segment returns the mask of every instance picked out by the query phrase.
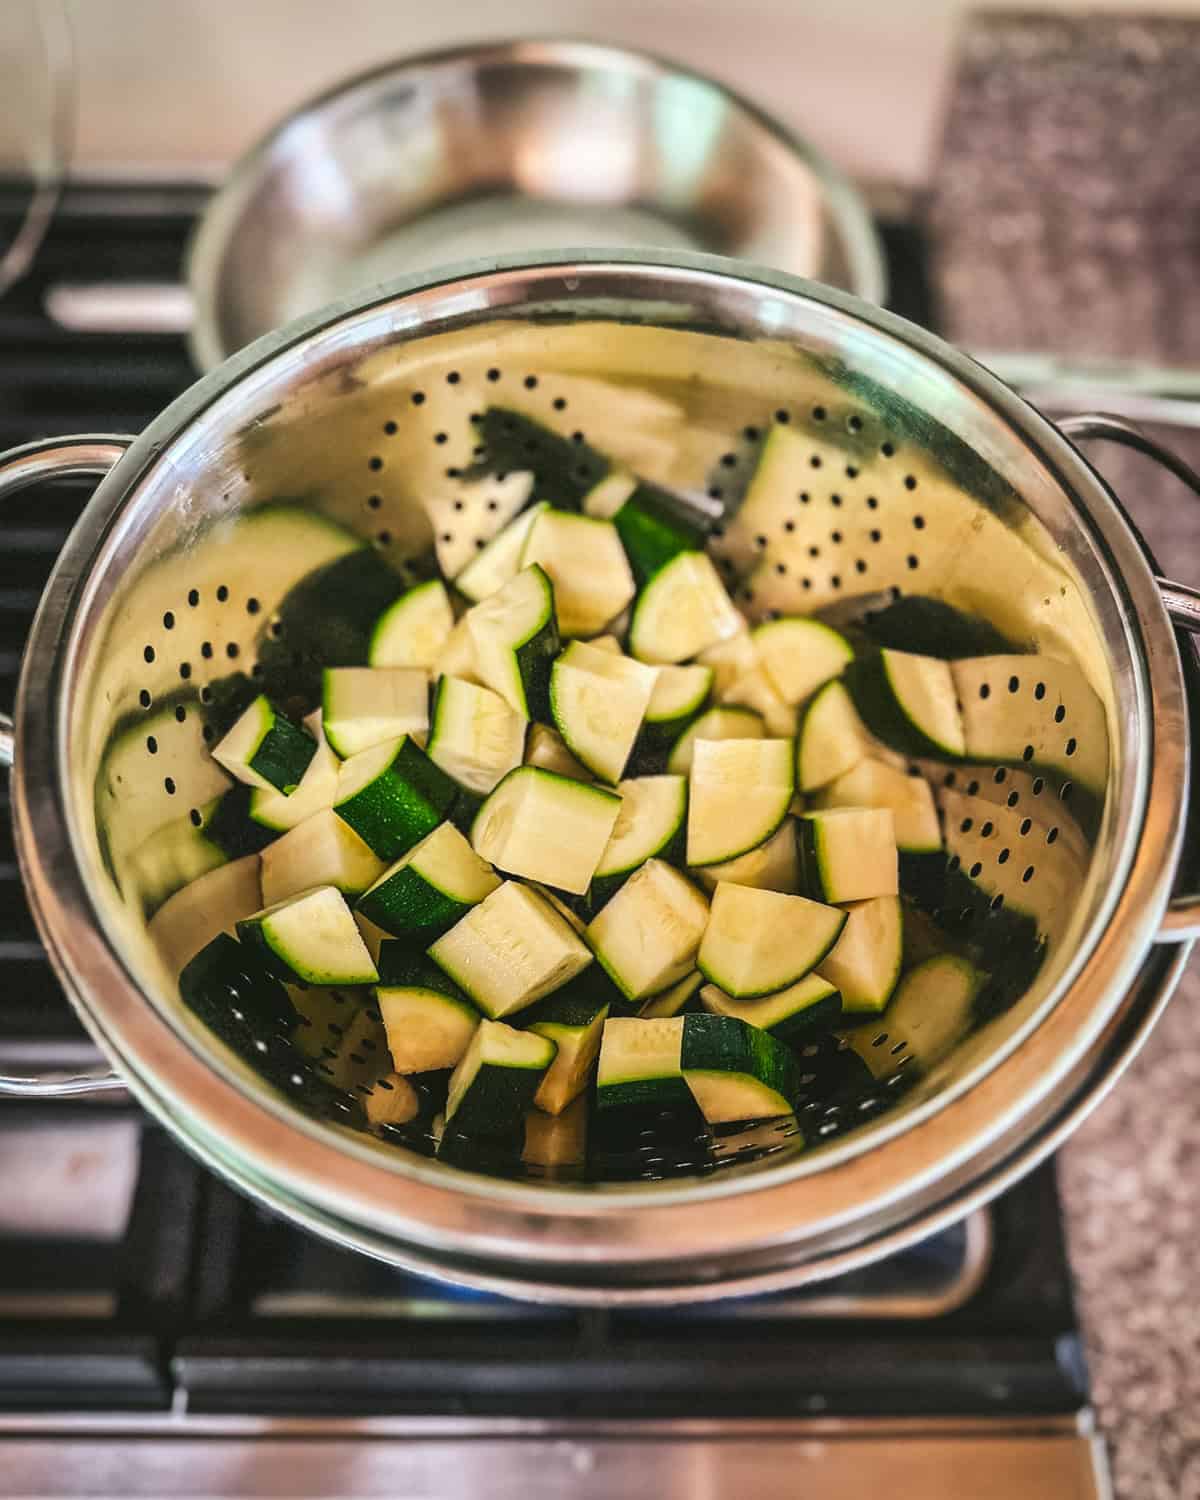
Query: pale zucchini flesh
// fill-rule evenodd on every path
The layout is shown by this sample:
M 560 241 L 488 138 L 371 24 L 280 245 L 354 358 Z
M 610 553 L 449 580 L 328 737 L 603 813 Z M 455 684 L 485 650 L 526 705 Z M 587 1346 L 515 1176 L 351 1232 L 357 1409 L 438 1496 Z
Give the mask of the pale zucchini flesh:
M 747 999 L 777 991 L 793 984 L 823 962 L 834 946 L 847 920 L 844 911 L 798 896 L 720 882 L 714 892 L 710 914 L 696 962 L 704 977 L 736 999 Z
M 550 705 L 554 723 L 571 753 L 596 776 L 615 784 L 621 778 L 638 736 L 655 684 L 655 670 L 640 663 L 577 641 L 555 663 L 551 674 Z
M 269 906 L 317 886 L 332 886 L 347 896 L 359 896 L 383 874 L 384 865 L 362 838 L 329 808 L 317 813 L 269 845 L 262 852 L 261 876 L 264 903 Z
M 527 536 L 521 558 L 522 567 L 534 563 L 541 565 L 553 584 L 559 631 L 566 637 L 594 635 L 621 612 L 635 595 L 635 581 L 615 526 L 609 521 L 547 508 L 536 518 Z
M 479 1022 L 480 1013 L 446 975 L 424 955 L 403 952 L 394 957 L 391 950 L 401 945 L 390 941 L 382 948 L 377 967 L 380 977 L 375 993 L 395 1072 L 404 1075 L 454 1067 L 461 1060 Z
M 426 751 L 432 761 L 463 787 L 481 794 L 489 793 L 508 772 L 521 763 L 525 744 L 526 720 L 493 690 L 445 675 L 439 679 L 435 691 L 430 730 Z
M 870 731 L 885 744 L 906 754 L 956 759 L 965 753 L 963 722 L 951 666 L 946 660 L 883 648 L 876 656 L 856 659 L 846 672 L 846 682 L 851 688 L 857 710 Z
M 797 821 L 797 842 L 802 890 L 813 899 L 837 904 L 899 894 L 898 856 L 892 812 L 886 808 L 836 808 L 806 813 Z
M 870 738 L 849 694 L 840 681 L 832 681 L 816 693 L 801 714 L 797 732 L 796 749 L 797 758 L 796 771 L 798 790 L 809 792 L 828 784 L 852 769 L 868 754 Z
M 740 675 L 718 692 L 717 697 L 722 704 L 748 707 L 761 715 L 768 735 L 791 738 L 796 735 L 797 715 L 795 708 L 787 704 L 778 693 L 763 667 L 759 666 L 748 672 Z
M 523 717 L 544 720 L 548 717 L 550 670 L 560 644 L 552 586 L 545 572 L 535 564 L 522 569 L 503 587 L 466 614 L 475 651 L 475 672 L 482 682 L 496 692 Z
M 581 1097 L 559 1114 L 551 1115 L 535 1107 L 526 1114 L 522 1161 L 527 1165 L 551 1172 L 582 1168 L 586 1161 L 588 1110 L 586 1098 Z
M 887 808 L 892 812 L 897 848 L 903 852 L 920 853 L 936 851 L 943 846 L 937 809 L 930 784 L 921 776 L 908 774 L 873 757 L 866 757 L 856 766 L 819 790 L 813 800 L 817 808 Z
M 410 589 L 385 611 L 374 628 L 368 653 L 368 666 L 382 668 L 420 668 L 431 671 L 446 647 L 454 624 L 454 616 L 448 592 L 441 579 L 431 579 Z
M 659 859 L 649 860 L 631 875 L 586 929 L 587 940 L 605 970 L 628 999 L 635 1000 L 657 993 L 685 977 L 692 969 L 708 917 L 708 905 L 702 894 L 680 873 Z
M 732 860 L 699 868 L 694 873 L 705 889 L 712 891 L 720 881 L 796 895 L 800 889 L 799 863 L 794 819 L 787 817 L 778 830 L 761 844 Z
M 687 862 L 691 867 L 724 863 L 765 842 L 779 828 L 788 812 L 794 790 L 794 743 L 786 739 L 753 739 L 717 741 L 699 740 L 695 747 L 690 778 L 687 842 Z
M 522 512 L 504 526 L 455 577 L 455 586 L 464 597 L 476 603 L 481 602 L 495 593 L 514 577 L 522 565 L 522 555 L 530 530 L 540 515 L 550 508 L 546 502 L 539 502 Z
M 713 984 L 704 985 L 700 992 L 700 999 L 705 1009 L 714 1014 L 732 1016 L 765 1030 L 789 1045 L 796 1045 L 832 1030 L 843 1013 L 840 993 L 833 984 L 814 972 L 781 990 L 757 999 L 736 1000 Z
M 285 980 L 317 985 L 374 984 L 379 977 L 342 893 L 330 885 L 297 894 L 237 923 L 238 938 L 260 956 L 272 973 Z
M 568 982 L 592 961 L 592 953 L 570 926 L 534 891 L 513 881 L 505 881 L 429 948 L 429 955 L 487 1016 L 497 1019 L 521 1011 Z
M 604 1027 L 597 1073 L 597 1105 L 602 1110 L 613 1108 L 673 1107 L 687 1094 L 681 1063 L 684 1016 L 648 1019 L 615 1017 L 610 1015 Z
M 635 657 L 649 663 L 675 663 L 690 660 L 706 649 L 745 630 L 743 619 L 733 604 L 708 554 L 684 551 L 660 569 L 643 588 L 635 606 L 630 629 L 630 648 Z
M 611 836 L 620 811 L 620 798 L 613 792 L 530 766 L 519 767 L 508 775 L 483 803 L 471 828 L 471 841 L 476 852 L 491 864 L 508 873 L 578 895 L 585 894 Z
M 840 633 L 820 621 L 805 617 L 787 617 L 761 624 L 753 632 L 754 642 L 766 673 L 775 690 L 786 704 L 795 706 L 803 702 L 827 681 L 838 676 L 854 655 L 851 646 Z
M 643 1018 L 669 1017 L 679 1015 L 701 988 L 703 977 L 697 969 L 666 989 L 646 999 L 639 1008 L 638 1015 Z
M 840 990 L 844 1012 L 878 1012 L 885 1008 L 900 978 L 903 954 L 903 917 L 900 899 L 896 896 L 881 896 L 848 905 L 845 926 L 835 947 L 817 966 L 818 973 Z
M 405 735 L 425 734 L 429 729 L 428 674 L 421 668 L 326 668 L 323 679 L 322 724 L 326 740 L 341 757 L 346 758 Z
M 253 854 L 214 869 L 189 883 L 167 899 L 150 920 L 147 930 L 167 969 L 174 977 L 202 949 L 220 933 L 233 931 L 240 919 L 251 916 L 263 907 L 259 855 Z
M 707 710 L 687 728 L 673 746 L 667 762 L 667 771 L 672 774 L 688 775 L 691 771 L 697 743 L 703 740 L 762 739 L 766 734 L 761 714 L 743 708 L 718 706 Z
M 575 780 L 590 781 L 592 775 L 570 752 L 560 734 L 549 726 L 530 722 L 525 740 L 524 764 L 552 772 Z
M 687 811 L 687 779 L 682 776 L 665 775 L 633 778 L 620 782 L 616 788 L 621 804 L 615 825 L 595 871 L 594 879 L 599 882 L 627 876 L 648 859 L 658 857 L 670 860 L 673 854 L 680 852 Z

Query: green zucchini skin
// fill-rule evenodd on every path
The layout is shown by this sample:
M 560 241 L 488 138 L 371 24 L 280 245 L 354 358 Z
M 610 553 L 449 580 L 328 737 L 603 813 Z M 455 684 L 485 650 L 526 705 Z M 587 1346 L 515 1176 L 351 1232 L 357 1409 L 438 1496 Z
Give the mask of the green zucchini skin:
M 629 560 L 637 584 L 640 589 L 664 566 L 681 552 L 702 550 L 705 540 L 704 529 L 685 520 L 665 492 L 648 483 L 640 483 L 612 517 Z
M 259 853 L 279 836 L 279 831 L 260 824 L 251 817 L 250 810 L 254 789 L 239 782 L 220 798 L 204 824 L 203 834 L 231 860 L 253 853 Z
M 896 702 L 884 668 L 882 654 L 857 657 L 845 667 L 842 679 L 862 720 L 873 735 L 887 745 L 909 755 L 958 764 L 963 759 L 928 737 L 912 723 Z
M 403 738 L 388 768 L 346 802 L 335 804 L 335 811 L 384 861 L 396 860 L 437 827 L 454 803 L 459 791 L 456 783 L 435 765 L 410 736 Z

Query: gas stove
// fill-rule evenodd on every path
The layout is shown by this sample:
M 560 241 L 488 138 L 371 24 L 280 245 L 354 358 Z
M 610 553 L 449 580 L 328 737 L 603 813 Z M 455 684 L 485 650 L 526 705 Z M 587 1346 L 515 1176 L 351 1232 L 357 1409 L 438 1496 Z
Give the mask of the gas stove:
M 1052 1168 L 1047 1166 L 967 1221 L 889 1260 L 808 1290 L 687 1308 L 586 1311 L 523 1304 L 421 1280 L 312 1238 L 264 1214 L 196 1165 L 120 1093 L 101 1102 L 0 1103 L 0 1468 L 7 1494 L 377 1494 L 600 1495 L 799 1494 L 806 1479 L 832 1500 L 886 1485 L 892 1496 L 1081 1497 L 1104 1493 Z M 71 190 L 32 275 L 0 304 L 0 447 L 69 431 L 136 432 L 193 378 L 178 334 L 67 329 L 49 313 L 80 280 L 136 285 L 177 279 L 185 237 L 204 196 L 201 188 L 107 185 Z M 55 984 L 22 895 L 7 812 L 7 788 L 0 790 L 0 1071 L 94 1063 L 93 1049 Z M 52 561 L 88 491 L 61 483 L 21 494 L 7 509 L 0 561 L 0 703 L 12 701 L 25 629 Z M 920 235 L 907 221 L 883 221 L 897 311 L 932 323 Z

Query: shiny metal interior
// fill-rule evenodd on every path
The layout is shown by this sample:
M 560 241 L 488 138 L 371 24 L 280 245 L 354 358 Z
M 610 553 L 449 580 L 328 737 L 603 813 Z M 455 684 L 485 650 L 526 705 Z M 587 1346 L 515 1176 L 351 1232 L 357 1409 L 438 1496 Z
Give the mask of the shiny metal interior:
M 787 1280 L 820 1274 L 872 1234 L 940 1201 L 930 1179 L 968 1183 L 1076 1086 L 1141 965 L 1167 904 L 1187 767 L 1178 660 L 1146 565 L 1102 487 L 1065 441 L 982 371 L 888 316 L 822 289 L 731 277 L 717 264 L 592 263 L 473 272 L 345 308 L 265 341 L 164 413 L 101 486 L 52 586 L 31 651 L 62 642 L 61 671 L 26 672 L 18 715 L 18 812 L 28 881 L 67 986 L 137 1092 L 242 1185 L 325 1231 L 407 1263 L 510 1289 L 643 1278 L 659 1286 L 718 1284 L 740 1257 L 760 1273 L 790 1259 Z M 888 1067 L 854 1097 L 823 1095 L 818 1075 L 796 1123 L 703 1141 L 664 1171 L 635 1154 L 613 1184 L 498 1181 L 305 1115 L 214 1041 L 179 1005 L 163 957 L 152 950 L 137 891 L 118 892 L 109 872 L 131 817 L 140 829 L 186 815 L 213 794 L 204 703 L 221 677 L 252 665 L 296 560 L 252 548 L 256 509 L 283 497 L 338 519 L 415 577 L 430 572 L 435 534 L 475 543 L 503 520 L 503 503 L 488 480 L 465 485 L 476 409 L 503 401 L 733 515 L 766 428 L 789 423 L 811 447 L 811 481 L 790 525 L 738 556 L 735 523 L 714 544 L 752 615 L 759 608 L 845 609 L 848 596 L 920 590 L 990 618 L 1010 637 L 1079 669 L 1096 695 L 1090 763 L 1102 767 L 1091 798 L 1063 799 L 1023 766 L 936 767 L 947 827 L 985 817 L 1015 857 L 978 874 L 1011 902 L 1025 899 L 1046 939 L 1046 958 L 1031 988 L 965 1036 L 949 1056 L 904 1076 L 910 1048 L 887 1035 Z M 349 1096 L 372 1086 L 377 1048 L 335 1048 Z M 114 736 L 133 727 L 137 775 L 103 779 Z M 1072 726 L 1056 721 L 1052 700 L 1030 736 L 1039 765 Z M 654 397 L 637 423 L 612 421 L 622 391 Z M 58 777 L 37 759 L 40 705 L 59 759 Z M 136 725 L 169 707 L 153 748 L 136 746 Z M 1015 689 L 1029 709 L 1037 704 L 1037 655 Z M 712 1196 L 748 1194 L 745 1213 L 712 1215 Z
M 207 209 L 190 253 L 188 270 L 196 311 L 191 348 L 206 369 L 260 335 L 320 306 L 387 279 L 474 256 L 558 250 L 573 246 L 709 251 L 819 279 L 880 303 L 886 291 L 881 249 L 867 209 L 853 187 L 818 153 L 718 83 L 644 54 L 584 42 L 530 40 L 473 45 L 388 64 L 305 105 L 247 154 Z

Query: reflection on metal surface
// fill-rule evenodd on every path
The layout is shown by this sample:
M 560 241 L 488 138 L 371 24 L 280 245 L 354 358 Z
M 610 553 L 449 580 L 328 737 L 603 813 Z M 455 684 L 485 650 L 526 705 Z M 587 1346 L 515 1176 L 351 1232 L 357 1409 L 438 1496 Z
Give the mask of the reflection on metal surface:
M 203 369 L 267 331 L 344 295 L 414 270 L 513 251 L 546 252 L 580 246 L 704 250 L 818 279 L 881 302 L 887 289 L 882 251 L 866 207 L 852 186 L 817 152 L 717 83 L 646 55 L 591 43 L 531 40 L 470 46 L 392 63 L 306 104 L 242 159 L 203 215 L 190 260 L 189 278 L 196 304 L 193 350 Z
M 525 1424 L 468 1420 L 261 1421 L 185 1417 L 110 1424 L 69 1419 L 45 1423 L 0 1418 L 0 1457 L 7 1487 L 14 1495 L 67 1497 L 121 1494 L 130 1500 L 161 1495 L 332 1497 L 488 1496 L 488 1500 L 586 1500 L 694 1500 L 703 1496 L 787 1500 L 811 1492 L 830 1500 L 856 1500 L 876 1492 L 904 1500 L 1107 1500 L 1101 1447 L 1086 1423 L 1074 1418 L 984 1422 L 953 1421 L 724 1423 Z

